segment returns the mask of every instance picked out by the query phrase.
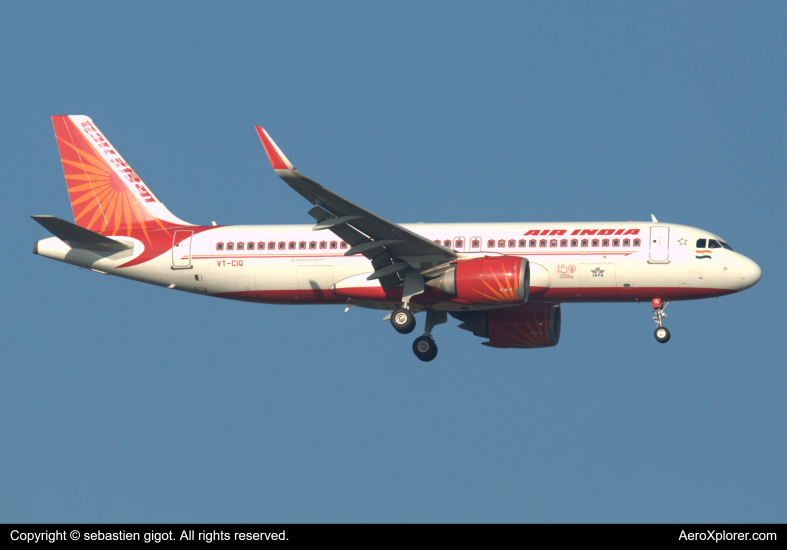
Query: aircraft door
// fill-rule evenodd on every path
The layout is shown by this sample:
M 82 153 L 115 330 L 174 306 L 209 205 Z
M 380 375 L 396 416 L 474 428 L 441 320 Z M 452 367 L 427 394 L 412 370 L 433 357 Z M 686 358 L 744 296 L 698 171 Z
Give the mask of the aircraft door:
M 661 262 L 665 263 L 669 261 L 669 227 L 661 226 L 657 226 L 650 229 L 650 255 L 649 257 L 651 262 Z
M 453 249 L 458 252 L 465 252 L 467 247 L 467 243 L 465 237 L 454 237 L 453 244 Z
M 182 269 L 191 268 L 191 244 L 193 233 L 193 231 L 188 231 L 180 230 L 174 232 L 172 252 L 172 269 Z

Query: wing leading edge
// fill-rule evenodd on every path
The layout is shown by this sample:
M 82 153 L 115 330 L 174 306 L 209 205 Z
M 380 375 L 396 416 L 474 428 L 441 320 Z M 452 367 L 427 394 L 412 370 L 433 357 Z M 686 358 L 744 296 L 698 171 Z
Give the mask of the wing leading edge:
M 313 230 L 328 229 L 352 247 L 345 255 L 361 254 L 371 260 L 374 271 L 369 279 L 379 279 L 384 292 L 416 275 L 457 258 L 457 254 L 452 250 L 385 219 L 347 200 L 298 172 L 262 127 L 255 127 L 275 173 L 297 192 L 315 206 L 308 212 L 317 222 Z M 407 300 L 407 288 L 404 289 L 405 301 Z M 417 285 L 422 289 L 424 284 Z

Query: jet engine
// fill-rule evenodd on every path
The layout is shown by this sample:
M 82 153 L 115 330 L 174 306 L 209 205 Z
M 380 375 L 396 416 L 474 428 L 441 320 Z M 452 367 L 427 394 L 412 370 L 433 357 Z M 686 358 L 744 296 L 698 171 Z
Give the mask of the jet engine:
M 452 316 L 462 321 L 460 328 L 470 331 L 477 336 L 490 339 L 482 345 L 500 348 L 538 348 L 551 347 L 557 345 L 559 341 L 561 324 L 561 309 L 558 304 L 538 303 L 506 308 L 475 312 L 451 312 Z
M 462 260 L 438 277 L 427 281 L 426 285 L 434 287 L 455 298 L 454 302 L 473 304 L 524 304 L 529 297 L 530 281 L 529 263 L 527 259 L 508 256 L 485 257 Z

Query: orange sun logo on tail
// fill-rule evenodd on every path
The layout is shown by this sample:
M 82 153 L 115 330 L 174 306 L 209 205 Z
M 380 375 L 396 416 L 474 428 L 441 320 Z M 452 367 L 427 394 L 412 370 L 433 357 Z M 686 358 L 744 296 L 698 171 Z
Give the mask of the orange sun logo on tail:
M 98 233 L 114 236 L 124 235 L 129 236 L 140 231 L 145 240 L 150 244 L 149 230 L 159 228 L 168 231 L 164 224 L 146 208 L 146 204 L 160 204 L 137 175 L 87 117 L 77 116 L 54 116 L 52 118 L 73 212 L 76 224 Z

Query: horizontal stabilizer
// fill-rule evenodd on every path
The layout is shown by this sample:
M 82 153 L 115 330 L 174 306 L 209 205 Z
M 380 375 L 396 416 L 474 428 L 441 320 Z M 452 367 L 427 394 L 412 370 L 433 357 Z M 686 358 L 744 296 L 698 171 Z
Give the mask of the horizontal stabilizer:
M 126 244 L 104 236 L 54 216 L 30 216 L 51 233 L 72 248 L 111 252 L 114 253 L 133 248 L 133 244 Z

